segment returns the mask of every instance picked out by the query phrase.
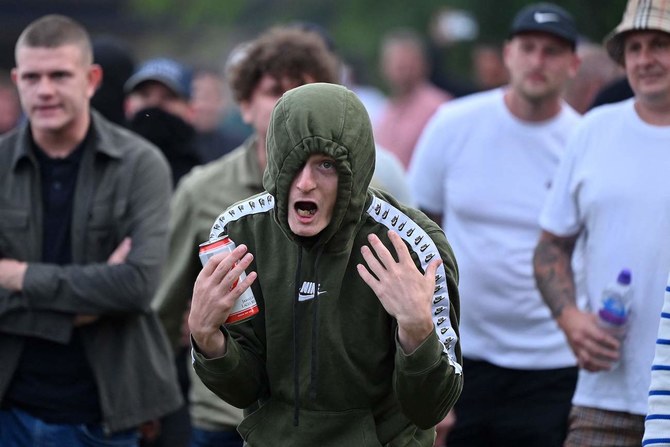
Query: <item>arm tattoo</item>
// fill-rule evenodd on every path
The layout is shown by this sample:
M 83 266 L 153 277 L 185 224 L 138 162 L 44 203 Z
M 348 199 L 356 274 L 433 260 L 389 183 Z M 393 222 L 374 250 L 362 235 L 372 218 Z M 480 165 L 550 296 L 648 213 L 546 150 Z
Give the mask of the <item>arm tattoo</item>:
M 574 306 L 576 302 L 574 280 L 571 263 L 571 259 L 578 236 L 560 237 L 544 232 L 541 237 L 535 250 L 533 262 L 536 284 L 545 302 L 549 307 L 554 318 L 559 317 L 566 306 Z

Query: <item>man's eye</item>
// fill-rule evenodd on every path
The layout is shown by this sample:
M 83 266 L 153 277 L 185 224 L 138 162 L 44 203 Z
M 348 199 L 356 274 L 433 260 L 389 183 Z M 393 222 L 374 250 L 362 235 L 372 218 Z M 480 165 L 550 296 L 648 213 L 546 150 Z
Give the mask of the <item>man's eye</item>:
M 327 169 L 335 168 L 333 167 L 335 166 L 333 161 L 332 161 L 327 160 L 322 162 L 322 166 Z
M 534 45 L 530 43 L 522 43 L 520 46 L 521 51 L 527 53 L 529 53 L 533 51 L 534 49 Z
M 632 44 L 625 47 L 625 50 L 630 53 L 639 51 L 640 47 L 640 45 L 636 44 Z
M 546 54 L 550 56 L 556 56 L 561 54 L 562 52 L 562 48 L 560 47 L 555 47 L 551 46 L 546 48 Z

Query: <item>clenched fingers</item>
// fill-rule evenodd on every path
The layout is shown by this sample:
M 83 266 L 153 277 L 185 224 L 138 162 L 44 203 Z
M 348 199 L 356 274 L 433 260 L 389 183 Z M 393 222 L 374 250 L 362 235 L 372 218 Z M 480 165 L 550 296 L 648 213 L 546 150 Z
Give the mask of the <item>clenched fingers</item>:
M 215 255 L 209 260 L 198 276 L 194 285 L 192 306 L 189 318 L 189 326 L 192 332 L 199 331 L 207 332 L 217 330 L 226 320 L 237 298 L 253 283 L 257 276 L 256 272 L 251 272 L 240 282 L 239 277 L 249 267 L 253 260 L 253 255 L 247 252 L 246 245 L 241 245 L 232 252 Z

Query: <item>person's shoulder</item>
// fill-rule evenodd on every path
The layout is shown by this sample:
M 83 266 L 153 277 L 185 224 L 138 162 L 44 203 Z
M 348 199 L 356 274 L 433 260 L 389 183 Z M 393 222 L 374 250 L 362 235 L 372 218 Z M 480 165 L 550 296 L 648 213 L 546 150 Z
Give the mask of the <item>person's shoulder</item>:
M 206 164 L 196 166 L 180 180 L 180 187 L 191 189 L 198 190 L 214 183 L 218 183 L 228 181 L 235 177 L 244 163 L 246 154 L 246 147 L 240 146 L 222 157 Z
M 446 257 L 451 258 L 451 250 L 444 233 L 438 225 L 418 209 L 401 204 L 390 195 L 382 191 L 370 188 L 369 193 L 371 197 L 370 204 L 365 213 L 368 220 L 368 226 L 362 231 L 371 231 L 378 235 L 384 234 L 389 230 L 398 233 L 414 253 L 424 269 L 432 259 L 437 256 L 442 258 Z
M 444 119 L 453 119 L 470 120 L 472 115 L 478 114 L 485 110 L 489 110 L 494 105 L 502 103 L 503 99 L 503 93 L 501 89 L 494 89 L 481 92 L 474 93 L 448 101 L 439 108 L 436 114 Z
M 236 202 L 230 206 L 217 217 L 212 227 L 209 238 L 211 240 L 220 236 L 228 233 L 227 227 L 231 224 L 237 225 L 246 221 L 248 217 L 263 214 L 267 216 L 272 220 L 270 214 L 275 206 L 275 201 L 273 196 L 266 191 L 260 193 Z M 259 220 L 255 219 L 255 224 L 258 224 Z
M 630 115 L 634 113 L 634 100 L 631 98 L 623 101 L 601 105 L 589 110 L 582 118 L 579 124 L 579 128 L 583 130 L 605 127 L 606 128 L 615 129 L 618 127 L 617 123 L 622 121 L 624 123 L 629 121 Z
M 154 144 L 125 128 L 110 121 L 94 111 L 93 124 L 97 137 L 94 144 L 95 150 L 98 154 L 105 154 L 109 160 L 115 160 L 121 164 L 129 182 L 133 179 L 143 179 L 144 183 L 148 184 L 147 179 L 167 181 L 171 184 L 171 171 L 170 166 L 165 156 Z
M 10 165 L 10 161 L 15 157 L 15 153 L 16 147 L 19 142 L 20 136 L 22 133 L 20 128 L 16 128 L 0 136 L 0 160 L 2 160 L 0 165 L 4 167 L 8 167 Z
M 391 152 L 383 146 L 375 144 L 376 161 L 380 168 L 387 170 L 391 170 L 395 173 L 396 172 L 404 173 L 404 169 L 402 163 L 395 154 Z
M 92 124 L 98 136 L 98 148 L 112 155 L 122 157 L 147 153 L 157 154 L 158 156 L 163 157 L 161 152 L 155 145 L 139 135 L 117 124 L 110 121 L 94 110 L 92 112 Z
M 455 97 L 447 91 L 430 82 L 425 82 L 418 91 L 418 94 L 428 100 L 436 101 L 440 103 L 451 100 Z
M 491 103 L 502 103 L 504 96 L 504 91 L 502 87 L 472 93 L 461 97 L 456 98 L 448 103 L 454 106 L 475 108 L 484 105 L 488 105 Z
M 569 104 L 564 101 L 561 104 L 561 117 L 566 120 L 573 122 L 577 122 L 581 120 L 583 116 L 578 112 Z
M 630 98 L 617 102 L 609 103 L 597 106 L 589 110 L 584 116 L 586 118 L 590 120 L 606 119 L 620 114 L 627 113 L 634 107 L 634 98 Z
M 418 227 L 427 232 L 442 231 L 438 225 L 417 208 L 403 204 L 390 194 L 385 191 L 372 187 L 368 189 L 371 196 L 370 204 L 365 213 L 370 218 L 387 229 L 396 230 L 402 234 L 403 230 L 408 237 L 414 233 Z

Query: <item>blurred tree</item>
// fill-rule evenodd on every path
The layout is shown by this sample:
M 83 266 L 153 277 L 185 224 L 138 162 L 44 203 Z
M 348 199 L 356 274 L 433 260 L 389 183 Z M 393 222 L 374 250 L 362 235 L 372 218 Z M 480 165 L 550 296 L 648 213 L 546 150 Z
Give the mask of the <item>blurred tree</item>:
M 238 30 L 240 35 L 253 35 L 269 26 L 302 20 L 317 23 L 331 33 L 339 51 L 345 55 L 354 55 L 377 67 L 379 37 L 393 27 L 409 27 L 428 35 L 431 19 L 443 8 L 466 10 L 475 18 L 479 26 L 478 41 L 499 42 L 504 41 L 511 21 L 516 11 L 532 2 L 527 0 L 420 0 L 412 2 L 401 0 L 213 0 L 129 0 L 130 9 L 141 16 L 159 21 L 165 18 L 190 35 L 206 26 L 217 26 L 229 30 Z M 581 33 L 589 40 L 600 42 L 607 33 L 616 26 L 622 15 L 626 0 L 556 0 L 555 3 L 569 10 L 574 16 Z M 448 58 L 440 56 L 439 63 L 445 65 L 446 70 L 462 76 L 468 76 L 470 67 L 469 57 L 473 42 L 460 42 L 441 49 L 440 53 L 448 53 Z M 371 75 L 376 75 L 376 70 L 369 70 Z

